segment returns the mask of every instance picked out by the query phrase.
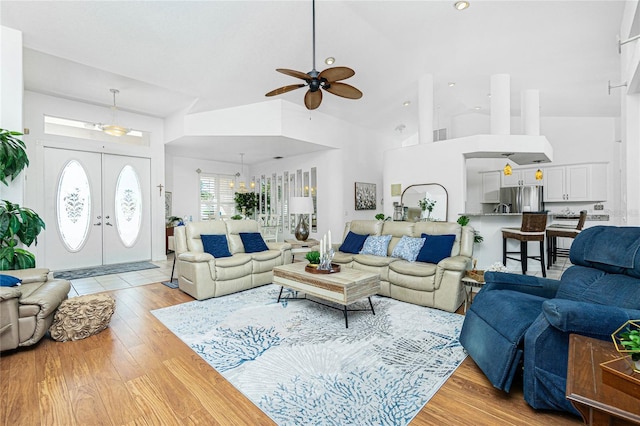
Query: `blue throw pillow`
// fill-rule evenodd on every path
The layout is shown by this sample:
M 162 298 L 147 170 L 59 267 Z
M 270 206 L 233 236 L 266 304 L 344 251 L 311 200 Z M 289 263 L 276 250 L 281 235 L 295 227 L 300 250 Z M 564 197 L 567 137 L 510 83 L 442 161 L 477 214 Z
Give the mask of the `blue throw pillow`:
M 392 257 L 400 258 L 406 260 L 410 262 L 415 262 L 418 255 L 426 240 L 425 238 L 415 238 L 407 236 L 403 236 L 398 243 L 394 248 L 392 252 Z
M 436 264 L 441 261 L 441 260 L 451 256 L 451 252 L 455 239 L 455 235 L 451 234 L 441 235 L 435 235 L 421 234 L 421 238 L 427 238 L 417 257 L 417 261 Z
M 358 254 L 361 250 L 368 235 L 357 234 L 349 231 L 344 241 L 340 247 L 339 251 L 346 253 Z
M 260 233 L 239 233 L 241 239 L 246 253 L 260 252 L 269 250 Z
M 368 236 L 366 239 L 360 254 L 367 254 L 386 257 L 387 255 L 387 251 L 392 235 L 383 235 L 381 236 Z
M 205 252 L 210 254 L 216 258 L 230 257 L 231 255 L 230 251 L 229 251 L 227 239 L 225 234 L 202 234 L 201 238 Z
M 21 283 L 22 281 L 21 279 L 8 275 L 0 274 L 0 286 L 5 287 L 12 287 L 17 285 Z

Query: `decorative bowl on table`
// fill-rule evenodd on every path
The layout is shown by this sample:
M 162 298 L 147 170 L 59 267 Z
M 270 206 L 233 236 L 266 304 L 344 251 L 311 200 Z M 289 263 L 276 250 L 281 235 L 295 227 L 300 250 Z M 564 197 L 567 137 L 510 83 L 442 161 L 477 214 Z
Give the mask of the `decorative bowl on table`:
M 331 263 L 331 269 L 319 269 L 318 266 L 320 265 L 315 265 L 307 264 L 305 267 L 305 271 L 309 273 L 316 274 L 325 274 L 336 273 L 340 271 L 340 265 Z

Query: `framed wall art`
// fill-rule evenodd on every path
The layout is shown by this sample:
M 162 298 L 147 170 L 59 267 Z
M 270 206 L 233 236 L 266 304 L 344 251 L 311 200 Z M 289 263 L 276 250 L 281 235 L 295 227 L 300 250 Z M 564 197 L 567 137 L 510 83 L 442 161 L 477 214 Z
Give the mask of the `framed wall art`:
M 377 198 L 376 193 L 376 184 L 372 183 L 367 183 L 355 182 L 355 210 L 374 210 L 377 208 L 376 203 Z

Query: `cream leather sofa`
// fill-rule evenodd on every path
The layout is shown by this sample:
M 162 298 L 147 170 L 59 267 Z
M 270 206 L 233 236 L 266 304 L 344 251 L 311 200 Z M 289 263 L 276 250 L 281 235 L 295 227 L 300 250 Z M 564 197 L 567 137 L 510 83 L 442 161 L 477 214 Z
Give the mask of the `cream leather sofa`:
M 386 257 L 363 254 L 344 253 L 339 251 L 340 243 L 333 246 L 336 251 L 333 262 L 356 269 L 378 273 L 381 279 L 381 289 L 379 294 L 399 300 L 423 306 L 432 307 L 451 312 L 455 312 L 464 300 L 465 295 L 461 279 L 470 265 L 473 251 L 474 229 L 469 227 L 450 222 L 400 222 L 369 220 L 355 220 L 346 224 L 343 241 L 350 230 L 356 234 L 381 235 L 392 235 L 388 248 Z M 391 253 L 402 236 L 419 237 L 424 233 L 430 235 L 455 234 L 455 239 L 450 257 L 443 259 L 437 264 L 413 262 L 391 257 Z
M 259 224 L 253 220 L 213 220 L 215 221 L 192 222 L 174 229 L 174 240 L 179 289 L 199 300 L 217 297 L 272 283 L 272 267 L 292 262 L 291 244 L 266 241 L 269 250 L 255 253 L 245 253 L 239 232 L 260 232 Z M 203 234 L 226 234 L 231 257 L 214 258 L 211 254 L 205 253 L 201 238 Z
M 59 306 L 68 296 L 70 289 L 70 282 L 66 280 L 54 279 L 48 268 L 30 268 L 29 269 L 19 270 L 0 271 L 0 274 L 10 275 L 21 279 L 23 284 L 13 287 L 0 287 L 0 351 L 14 349 L 20 346 L 28 346 L 37 343 L 46 333 L 53 321 L 55 312 Z

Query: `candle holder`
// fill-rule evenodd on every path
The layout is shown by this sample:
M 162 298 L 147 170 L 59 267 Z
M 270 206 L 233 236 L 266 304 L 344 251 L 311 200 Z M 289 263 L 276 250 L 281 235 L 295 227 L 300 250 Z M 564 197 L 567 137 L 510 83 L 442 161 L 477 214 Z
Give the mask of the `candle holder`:
M 323 254 L 320 260 L 320 265 L 319 263 L 318 269 L 323 270 L 331 270 L 332 268 L 332 262 L 335 252 L 333 248 L 332 248 L 323 253 Z

